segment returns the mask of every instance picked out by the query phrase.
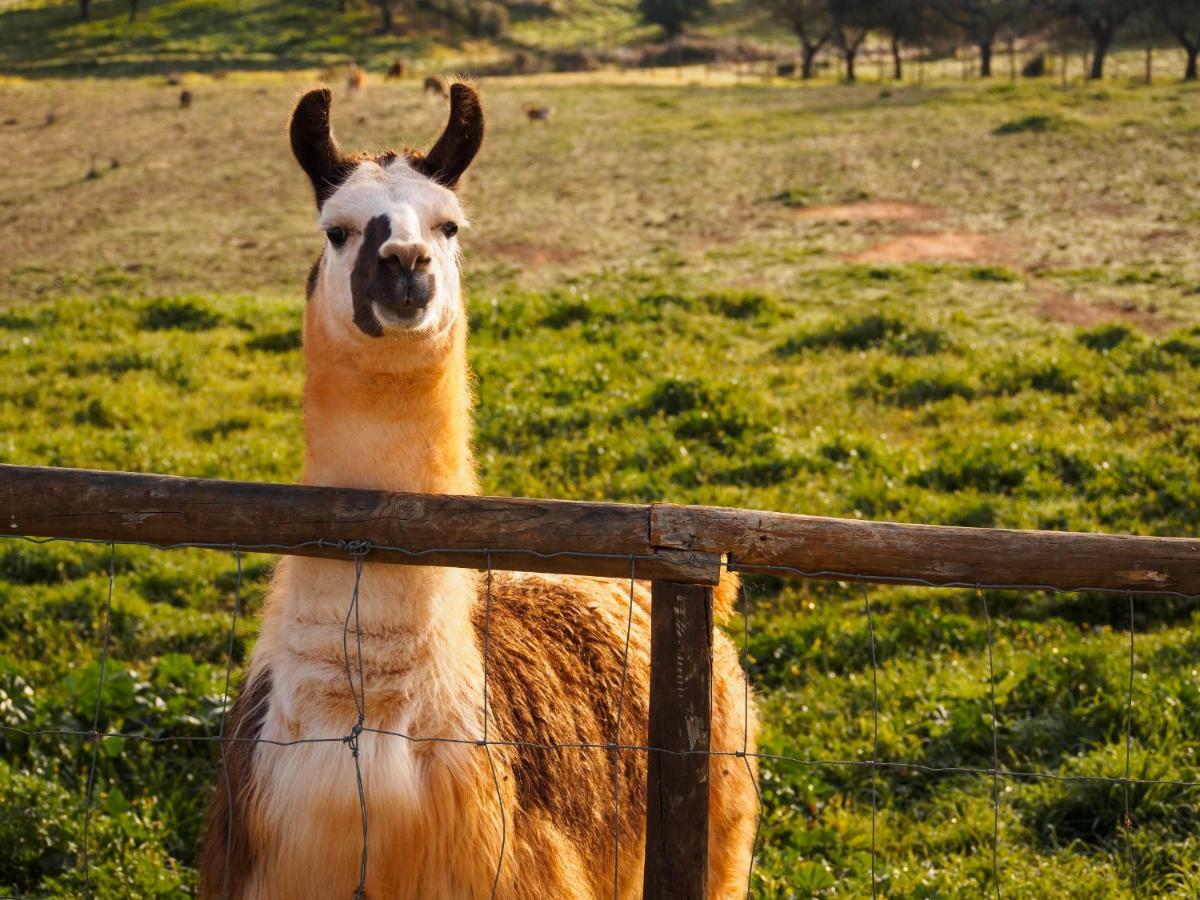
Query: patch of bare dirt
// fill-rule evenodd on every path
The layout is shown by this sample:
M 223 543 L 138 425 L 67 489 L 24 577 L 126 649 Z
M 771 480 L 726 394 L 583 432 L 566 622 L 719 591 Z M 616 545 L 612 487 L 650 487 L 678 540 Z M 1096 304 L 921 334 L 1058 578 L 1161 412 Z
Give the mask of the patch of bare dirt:
M 1157 311 L 1153 306 L 1146 308 L 1134 304 L 1111 301 L 1089 303 L 1078 300 L 1066 292 L 1053 288 L 1043 287 L 1039 291 L 1042 297 L 1037 313 L 1045 319 L 1082 327 L 1093 327 L 1114 322 L 1125 322 L 1151 334 L 1167 331 L 1170 325 L 1156 315 Z
M 1174 244 L 1186 240 L 1191 239 L 1192 235 L 1186 230 L 1180 229 L 1158 228 L 1141 235 L 1140 240 L 1144 243 L 1154 246 Z
M 855 203 L 797 208 L 793 212 L 793 216 L 799 220 L 853 222 L 859 221 L 900 222 L 925 221 L 939 218 L 944 214 L 941 209 L 933 206 L 893 201 L 866 201 Z
M 942 233 L 917 233 L 905 235 L 886 241 L 845 257 L 848 261 L 878 263 L 930 262 L 1008 262 L 1012 256 L 1010 249 L 992 237 L 978 234 L 946 232 Z
M 547 265 L 563 264 L 575 261 L 583 255 L 580 251 L 531 243 L 498 241 L 500 242 L 487 242 L 477 248 L 485 254 L 494 258 L 520 265 L 535 268 Z

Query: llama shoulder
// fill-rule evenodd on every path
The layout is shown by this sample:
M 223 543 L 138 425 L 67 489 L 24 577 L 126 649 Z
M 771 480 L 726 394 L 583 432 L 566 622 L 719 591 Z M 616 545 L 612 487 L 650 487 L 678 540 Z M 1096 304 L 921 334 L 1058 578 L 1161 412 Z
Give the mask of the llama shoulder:
M 641 585 L 636 589 L 631 616 L 629 583 L 602 579 L 520 575 L 494 577 L 490 600 L 484 587 L 473 618 L 481 650 L 485 640 L 491 715 L 499 740 L 513 744 L 506 756 L 514 774 L 519 806 L 556 822 L 582 844 L 600 850 L 612 841 L 612 820 L 598 816 L 595 798 L 612 794 L 613 757 L 601 748 L 611 745 L 636 746 L 645 744 L 649 665 L 648 597 Z M 625 801 L 622 806 L 622 828 L 636 835 L 644 809 L 645 770 L 637 753 L 624 753 L 621 762 Z M 630 634 L 626 665 L 626 631 Z

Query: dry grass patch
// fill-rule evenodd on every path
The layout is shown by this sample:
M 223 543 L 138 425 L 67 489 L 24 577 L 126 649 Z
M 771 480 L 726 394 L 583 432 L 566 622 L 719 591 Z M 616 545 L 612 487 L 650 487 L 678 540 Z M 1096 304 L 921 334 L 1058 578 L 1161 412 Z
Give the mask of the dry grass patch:
M 856 203 L 827 205 L 797 208 L 792 212 L 795 219 L 813 221 L 856 222 L 862 221 L 875 222 L 904 222 L 927 221 L 941 218 L 944 214 L 943 210 L 936 206 L 898 201 L 866 201 Z

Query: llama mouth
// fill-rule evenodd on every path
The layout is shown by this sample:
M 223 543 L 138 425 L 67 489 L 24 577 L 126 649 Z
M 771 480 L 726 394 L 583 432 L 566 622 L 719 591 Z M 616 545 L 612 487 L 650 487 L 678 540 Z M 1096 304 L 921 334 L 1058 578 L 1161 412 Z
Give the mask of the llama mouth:
M 423 329 L 427 325 L 430 318 L 428 306 L 403 305 L 377 302 L 372 304 L 372 312 L 376 321 L 380 327 L 378 337 L 385 330 L 404 332 L 411 332 Z

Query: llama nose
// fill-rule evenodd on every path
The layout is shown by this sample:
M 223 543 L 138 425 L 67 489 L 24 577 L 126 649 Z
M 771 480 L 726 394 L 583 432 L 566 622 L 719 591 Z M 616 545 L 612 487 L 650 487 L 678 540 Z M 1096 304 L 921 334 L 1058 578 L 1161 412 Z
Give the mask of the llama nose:
M 383 266 L 396 274 L 414 274 L 426 271 L 430 267 L 432 261 L 424 244 L 397 244 L 393 243 L 384 246 L 380 251 L 380 261 Z

